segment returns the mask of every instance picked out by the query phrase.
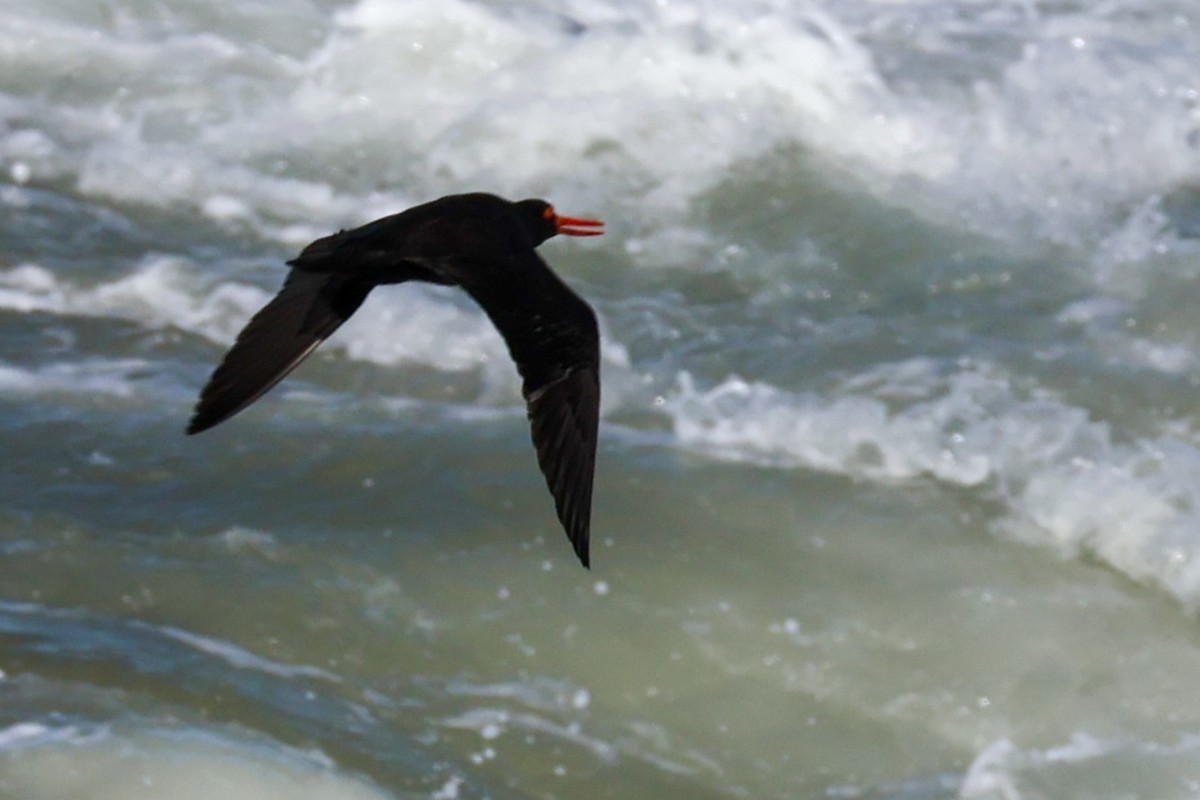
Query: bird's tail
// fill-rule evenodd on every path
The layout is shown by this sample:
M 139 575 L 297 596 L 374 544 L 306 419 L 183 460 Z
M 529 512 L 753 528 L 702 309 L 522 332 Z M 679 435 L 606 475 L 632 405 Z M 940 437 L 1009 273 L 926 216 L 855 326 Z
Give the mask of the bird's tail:
M 187 434 L 198 433 L 214 426 L 237 413 L 259 398 L 287 375 L 353 314 L 365 299 L 373 285 L 342 276 L 292 270 L 278 295 L 254 316 L 240 334 L 202 391 L 193 416 L 187 428 Z

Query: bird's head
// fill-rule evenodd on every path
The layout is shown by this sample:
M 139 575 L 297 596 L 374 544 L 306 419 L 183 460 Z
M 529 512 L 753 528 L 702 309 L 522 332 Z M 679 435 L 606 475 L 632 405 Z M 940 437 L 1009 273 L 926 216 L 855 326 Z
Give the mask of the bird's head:
M 529 234 L 535 246 L 558 234 L 574 236 L 593 236 L 603 234 L 603 222 L 596 220 L 568 217 L 557 214 L 553 206 L 544 200 L 530 199 L 514 203 L 516 212 Z

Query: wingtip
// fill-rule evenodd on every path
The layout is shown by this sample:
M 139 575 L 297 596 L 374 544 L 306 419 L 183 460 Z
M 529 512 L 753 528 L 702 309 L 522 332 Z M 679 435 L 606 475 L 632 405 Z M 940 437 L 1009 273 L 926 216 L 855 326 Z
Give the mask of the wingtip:
M 197 410 L 190 419 L 185 430 L 185 435 L 193 435 L 207 430 L 222 420 L 211 418 Z
M 590 570 L 589 538 L 586 533 L 580 538 L 576 539 L 572 539 L 572 546 L 574 551 L 583 567 Z
M 220 424 L 238 412 L 241 408 L 230 410 L 215 409 L 205 402 L 203 394 L 201 400 L 197 405 L 185 429 L 186 435 L 192 435 L 204 432 Z

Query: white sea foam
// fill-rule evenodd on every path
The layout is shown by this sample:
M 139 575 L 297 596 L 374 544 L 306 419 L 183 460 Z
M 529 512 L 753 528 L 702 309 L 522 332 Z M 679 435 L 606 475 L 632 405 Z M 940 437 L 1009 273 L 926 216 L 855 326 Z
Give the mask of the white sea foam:
M 171 626 L 144 626 L 135 623 L 134 627 L 143 627 L 184 644 L 196 650 L 219 658 L 236 668 L 252 670 L 286 679 L 299 678 L 312 678 L 339 683 L 342 679 L 336 674 L 320 668 L 307 665 L 286 664 L 269 659 L 249 651 L 232 643 L 203 636 Z
M 1200 738 L 1189 736 L 1169 745 L 1122 738 L 1099 738 L 1084 734 L 1075 734 L 1068 743 L 1043 750 L 1022 748 L 1006 738 L 990 744 L 978 755 L 963 780 L 957 796 L 963 800 L 1030 800 L 1047 797 L 1092 800 L 1111 798 L 1191 796 L 1196 789 L 1194 773 L 1196 759 L 1200 752 Z
M 60 728 L 54 728 L 38 722 L 20 722 L 0 730 L 0 752 L 13 749 L 69 741 L 75 738 L 78 734 L 77 729 L 71 726 Z
M 204 282 L 188 270 L 189 264 L 183 259 L 165 256 L 147 256 L 133 271 L 111 281 L 87 286 L 60 277 L 44 267 L 26 264 L 0 272 L 0 308 L 26 313 L 37 311 L 53 314 L 100 317 L 129 320 L 150 328 L 174 327 L 223 343 L 231 342 L 241 324 L 271 296 L 266 291 L 241 283 L 227 282 L 205 290 Z
M 324 18 L 318 8 L 271 0 L 218 26 L 183 9 L 142 15 L 128 8 L 116 23 L 28 3 L 8 14 L 0 39 L 13 82 L 72 69 L 81 80 L 0 102 L 0 130 L 0 164 L 23 181 L 73 180 L 84 195 L 130 203 L 193 208 L 221 224 L 247 224 L 294 245 L 336 222 L 356 221 L 452 190 L 487 187 L 507 194 L 548 193 L 566 207 L 617 212 L 626 235 L 656 234 L 675 225 L 692 229 L 693 204 L 747 164 L 795 146 L 845 166 L 879 197 L 994 233 L 1091 242 L 1098 223 L 1132 212 L 1155 194 L 1197 178 L 1194 37 L 1183 15 L 1126 24 L 1137 4 L 1113 3 L 1102 12 L 940 3 L 649 2 L 573 0 L 550 6 L 456 0 L 359 0 Z
M 49 394 L 92 396 L 104 396 L 126 398 L 134 395 L 138 385 L 138 375 L 147 369 L 148 363 L 139 359 L 121 359 L 112 361 L 93 360 L 77 363 L 58 363 L 32 368 L 0 364 L 0 396 L 11 396 L 22 397 Z
M 485 370 L 492 384 L 515 385 L 516 379 L 504 343 L 485 315 L 466 300 L 453 297 L 448 292 L 409 286 L 379 289 L 347 324 L 338 338 L 350 358 L 386 365 L 421 363 L 450 371 Z
M 85 286 L 60 278 L 44 267 L 26 264 L 0 273 L 0 307 L 26 313 L 37 311 L 63 315 L 94 316 L 128 320 L 152 328 L 172 327 L 198 335 L 222 345 L 229 345 L 246 321 L 271 298 L 273 291 L 231 280 L 213 285 L 197 276 L 194 266 L 182 258 L 149 255 L 130 273 L 107 283 Z M 468 369 L 505 354 L 503 343 L 482 313 L 422 287 L 380 290 L 379 295 L 405 291 L 403 301 L 391 304 L 372 297 L 329 346 L 343 348 L 351 357 L 383 364 L 427 363 L 451 370 Z
M 31 263 L 0 271 L 0 309 L 74 316 L 90 316 L 127 320 L 152 329 L 173 328 L 198 335 L 222 345 L 230 345 L 240 328 L 272 296 L 272 292 L 242 282 L 228 281 L 215 284 L 198 276 L 188 260 L 165 256 L 147 256 L 132 272 L 108 282 L 86 287 Z M 324 347 L 324 351 L 343 351 L 351 358 L 383 365 L 420 364 L 454 372 L 482 369 L 486 397 L 517 399 L 518 377 L 503 341 L 483 312 L 466 298 L 450 291 L 410 285 L 379 288 L 363 307 Z M 31 370 L 0 366 L 0 388 L 11 392 L 41 390 L 99 391 L 128 396 L 132 385 L 118 376 L 146 366 L 143 362 L 126 360 L 109 364 L 49 366 Z M 602 319 L 602 359 L 620 370 L 628 366 L 628 353 L 620 343 L 612 341 Z
M 731 378 L 709 389 L 699 389 L 686 373 L 665 406 L 681 445 L 726 460 L 822 470 L 866 480 L 889 482 L 926 478 L 958 486 L 975 487 L 1003 502 L 1009 512 L 995 524 L 1002 534 L 1053 547 L 1066 554 L 1089 553 L 1136 579 L 1163 587 L 1191 608 L 1200 602 L 1200 447 L 1187 433 L 1167 432 L 1152 440 L 1117 441 L 1109 425 L 1041 390 L 1020 390 L 1000 368 L 983 364 L 966 364 L 947 370 L 930 360 L 919 359 L 881 366 L 845 381 L 833 397 L 793 393 L 763 383 Z
M 262 741 L 242 741 L 211 731 L 125 730 L 129 725 L 96 727 L 86 730 L 72 726 L 56 728 L 39 723 L 20 723 L 0 732 L 0 783 L 8 796 L 32 800 L 69 797 L 107 798 L 168 797 L 183 800 L 215 797 L 254 800 L 317 798 L 343 800 L 382 800 L 390 796 L 372 785 L 337 771 L 326 757 Z

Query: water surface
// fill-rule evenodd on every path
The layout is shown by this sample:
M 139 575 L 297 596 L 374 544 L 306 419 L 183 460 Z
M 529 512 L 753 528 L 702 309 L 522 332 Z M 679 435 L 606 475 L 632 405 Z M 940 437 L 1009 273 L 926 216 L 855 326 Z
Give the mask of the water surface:
M 655 2 L 632 0 L 282 2 L 12 0 L 0 26 L 0 491 L 0 795 L 24 798 L 799 798 L 1180 798 L 1200 795 L 1200 433 L 1200 245 L 1200 17 L 1185 2 Z M 607 220 L 605 238 L 547 243 L 541 252 L 598 310 L 604 333 L 604 402 L 590 572 L 575 563 L 535 464 L 515 370 L 486 318 L 459 292 L 415 285 L 382 289 L 312 360 L 253 408 L 204 436 L 182 435 L 196 393 L 247 318 L 280 286 L 284 261 L 313 238 L 451 192 L 549 197 L 562 212 Z

